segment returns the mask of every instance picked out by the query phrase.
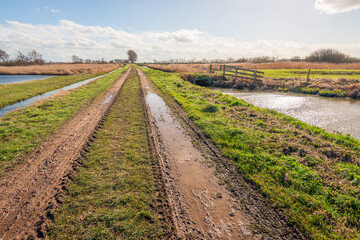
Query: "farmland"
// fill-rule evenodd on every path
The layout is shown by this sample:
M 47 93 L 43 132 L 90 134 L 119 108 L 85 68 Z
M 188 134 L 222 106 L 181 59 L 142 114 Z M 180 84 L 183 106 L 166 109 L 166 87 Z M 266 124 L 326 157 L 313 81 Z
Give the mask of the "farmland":
M 360 143 L 349 135 L 334 134 L 274 111 L 261 109 L 241 100 L 184 81 L 179 73 L 170 73 L 136 66 L 131 64 L 88 84 L 10 113 L 0 119 L 1 186 L 0 203 L 3 209 L 8 209 L 1 219 L 0 237 L 26 237 L 56 239 L 165 239 L 178 238 L 197 239 L 226 238 L 230 239 L 255 238 L 318 239 L 356 239 L 360 237 L 359 229 Z M 282 75 L 285 79 L 304 74 L 304 70 L 272 70 L 264 70 L 272 78 Z M 85 74 L 43 80 L 45 88 L 56 82 L 63 84 L 85 78 Z M 40 89 L 39 81 L 16 84 L 19 90 L 26 88 Z M 356 78 L 357 70 L 325 70 L 339 75 L 352 73 Z M 314 74 L 323 74 L 323 70 L 314 70 Z

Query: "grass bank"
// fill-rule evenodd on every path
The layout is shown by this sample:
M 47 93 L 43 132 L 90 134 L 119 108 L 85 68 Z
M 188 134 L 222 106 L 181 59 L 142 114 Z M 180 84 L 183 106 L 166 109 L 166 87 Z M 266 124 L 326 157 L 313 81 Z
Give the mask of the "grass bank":
M 82 81 L 99 75 L 101 74 L 85 74 L 87 75 L 82 75 L 64 76 L 48 78 L 48 79 L 30 81 L 19 83 L 8 84 L 4 84 L 0 85 L 0 108 L 35 96 L 57 89 L 70 85 L 74 83 Z
M 338 135 L 329 133 L 319 128 L 308 125 L 295 119 L 271 110 L 260 109 L 236 98 L 196 86 L 184 81 L 177 75 L 143 68 L 150 78 L 163 93 L 172 97 L 181 105 L 188 114 L 189 118 L 221 149 L 225 156 L 229 158 L 243 176 L 254 184 L 273 204 L 278 209 L 308 237 L 314 239 L 360 239 L 360 142 L 348 136 Z
M 48 238 L 53 239 L 162 239 L 168 238 L 164 234 L 163 227 L 155 208 L 156 195 L 152 173 L 144 113 L 142 108 L 139 89 L 139 81 L 134 70 L 133 70 L 123 88 L 119 97 L 111 109 L 101 128 L 96 134 L 95 139 L 83 161 L 84 164 L 74 176 L 74 181 L 70 187 L 69 194 L 65 199 L 63 206 L 56 214 L 55 221 L 48 231 Z
M 129 67 L 125 67 L 86 85 L 78 88 L 67 94 L 61 95 L 48 100 L 44 100 L 35 106 L 31 106 L 9 113 L 0 119 L 0 176 L 3 175 L 5 170 L 11 168 L 25 159 L 25 155 L 33 150 L 41 144 L 50 134 L 54 132 L 67 120 L 86 103 L 103 92 L 113 84 L 122 74 Z

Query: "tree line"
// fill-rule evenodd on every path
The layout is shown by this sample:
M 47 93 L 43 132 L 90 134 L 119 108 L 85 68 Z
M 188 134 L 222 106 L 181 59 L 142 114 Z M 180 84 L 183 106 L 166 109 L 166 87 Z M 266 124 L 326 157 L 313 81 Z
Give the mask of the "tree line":
M 356 63 L 360 62 L 360 58 L 352 57 L 334 49 L 321 49 L 314 51 L 304 58 L 302 58 L 299 56 L 295 56 L 289 59 L 281 59 L 276 57 L 266 56 L 262 56 L 250 58 L 246 58 L 244 57 L 236 59 L 231 57 L 226 59 L 213 59 L 209 60 L 204 58 L 202 59 L 172 59 L 165 61 L 158 61 L 155 59 L 152 61 L 155 63 L 211 63 L 241 63 L 245 62 L 252 63 L 258 63 L 281 62 L 289 61 L 294 62 L 315 62 L 338 63 Z
M 0 49 L 0 65 L 11 66 L 15 66 L 36 65 L 40 65 L 45 64 L 45 60 L 43 60 L 42 56 L 43 55 L 35 50 L 32 50 L 25 54 L 19 51 L 15 59 L 10 59 L 9 56 L 6 51 Z M 129 62 L 133 63 L 137 61 L 137 55 L 135 51 L 133 50 L 128 50 L 127 55 L 128 53 L 128 59 L 115 59 L 108 61 L 106 61 L 103 57 L 99 60 L 88 59 L 84 59 L 74 54 L 71 58 L 71 62 L 76 64 L 79 63 L 95 63 L 99 64 L 112 63 L 129 63 Z
M 26 54 L 19 51 L 15 59 L 9 59 L 9 55 L 3 50 L 0 49 L 0 55 L 1 65 L 13 66 L 20 65 L 41 65 L 45 63 L 45 62 L 42 58 L 42 54 L 36 51 L 37 50 L 32 50 L 30 51 Z

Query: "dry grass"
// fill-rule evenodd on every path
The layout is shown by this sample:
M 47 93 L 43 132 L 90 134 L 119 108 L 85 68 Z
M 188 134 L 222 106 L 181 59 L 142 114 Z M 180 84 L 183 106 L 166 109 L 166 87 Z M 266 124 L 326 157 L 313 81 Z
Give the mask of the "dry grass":
M 239 66 L 250 69 L 310 69 L 308 68 L 315 69 L 347 69 L 360 70 L 360 63 L 342 64 L 319 63 L 299 62 L 272 62 L 270 63 L 262 63 L 258 64 L 250 63 L 230 63 L 225 65 Z M 160 70 L 170 72 L 206 72 L 209 70 L 205 70 L 205 68 L 209 69 L 209 64 L 147 64 L 149 67 Z M 219 69 L 220 64 L 213 64 L 214 69 Z
M 0 75 L 10 74 L 9 75 L 15 74 L 36 75 L 63 75 L 86 74 L 91 74 L 110 71 L 120 66 L 120 64 L 47 64 L 43 65 L 19 66 L 0 66 Z

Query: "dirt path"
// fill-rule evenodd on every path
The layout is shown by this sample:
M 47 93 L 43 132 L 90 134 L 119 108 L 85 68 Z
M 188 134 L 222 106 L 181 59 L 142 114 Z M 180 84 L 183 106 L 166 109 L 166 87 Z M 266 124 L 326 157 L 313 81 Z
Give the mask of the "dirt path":
M 172 109 L 177 109 L 173 112 L 164 100 L 157 93 L 152 84 L 138 68 L 138 75 L 141 81 L 147 115 L 149 119 L 150 134 L 154 152 L 158 155 L 158 160 L 165 186 L 168 192 L 167 199 L 172 210 L 173 220 L 179 238 L 186 239 L 303 239 L 302 235 L 293 227 L 287 223 L 284 217 L 276 211 L 270 205 L 253 186 L 249 184 L 240 176 L 236 170 L 218 151 L 185 116 L 184 112 L 175 104 L 170 102 Z
M 51 210 L 61 203 L 61 197 L 66 191 L 65 184 L 76 166 L 82 150 L 104 116 L 115 100 L 125 81 L 130 71 L 130 69 L 119 78 L 105 94 L 85 106 L 56 133 L 31 155 L 26 164 L 16 169 L 0 182 L 0 239 L 30 239 L 39 237 L 43 237 L 43 231 L 46 221 L 54 219 Z

